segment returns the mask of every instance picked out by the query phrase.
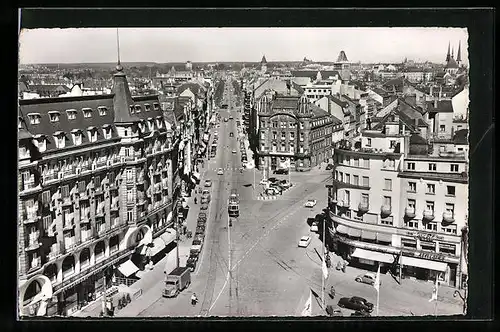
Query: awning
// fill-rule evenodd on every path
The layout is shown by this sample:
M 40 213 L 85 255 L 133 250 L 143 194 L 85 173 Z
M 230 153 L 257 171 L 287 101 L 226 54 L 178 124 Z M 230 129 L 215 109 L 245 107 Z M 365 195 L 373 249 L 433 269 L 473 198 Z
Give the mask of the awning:
M 361 234 L 361 238 L 368 240 L 375 240 L 377 234 L 375 232 L 371 232 L 366 230 L 362 230 Z
M 351 256 L 364 259 L 387 263 L 393 263 L 394 261 L 394 256 L 390 254 L 384 253 L 358 248 L 356 248 L 352 254 Z
M 386 242 L 392 242 L 392 234 L 382 233 L 377 233 L 377 241 Z
M 356 237 L 360 237 L 361 235 L 361 231 L 360 229 L 350 228 L 349 228 L 347 233 L 349 236 Z
M 154 239 L 152 244 L 150 245 L 149 246 L 149 251 L 147 252 L 148 256 L 152 256 L 151 257 L 156 255 L 166 247 L 165 242 L 161 239 L 163 238 L 159 237 Z
M 348 232 L 348 228 L 346 226 L 342 225 L 338 225 L 336 229 L 338 233 L 343 234 L 347 234 Z
M 160 235 L 160 237 L 163 241 L 165 245 L 166 246 L 173 242 L 176 238 L 176 232 L 175 230 L 171 228 L 167 228 L 165 232 L 164 233 Z
M 127 261 L 119 266 L 118 269 L 125 277 L 128 277 L 140 270 L 139 269 L 131 260 L 127 260 Z
M 416 267 L 438 271 L 445 272 L 447 268 L 447 263 L 428 260 L 404 256 L 403 255 L 401 261 L 403 265 L 404 265 Z
M 166 221 L 168 224 L 172 219 L 173 217 L 173 213 L 174 212 L 170 211 L 167 216 Z

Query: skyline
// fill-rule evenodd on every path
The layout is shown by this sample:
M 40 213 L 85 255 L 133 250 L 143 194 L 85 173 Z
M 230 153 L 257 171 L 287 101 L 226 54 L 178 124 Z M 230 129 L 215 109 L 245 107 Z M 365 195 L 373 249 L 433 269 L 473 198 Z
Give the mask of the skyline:
M 316 62 L 335 62 L 340 51 L 344 50 L 350 62 L 374 63 L 387 62 L 398 63 L 406 59 L 421 62 L 427 61 L 444 64 L 449 42 L 454 50 L 455 57 L 460 41 L 462 62 L 468 65 L 468 36 L 466 28 L 136 28 L 120 28 L 120 58 L 122 62 L 154 62 L 158 63 L 177 62 L 259 62 L 264 54 L 268 62 L 289 61 L 300 61 L 305 57 Z M 19 37 L 19 64 L 81 63 L 112 63 L 117 61 L 116 28 L 83 29 L 23 29 Z

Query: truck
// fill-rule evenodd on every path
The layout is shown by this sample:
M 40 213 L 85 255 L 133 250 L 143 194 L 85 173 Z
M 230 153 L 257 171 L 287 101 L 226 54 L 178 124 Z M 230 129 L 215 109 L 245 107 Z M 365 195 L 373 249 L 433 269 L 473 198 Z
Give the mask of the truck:
M 188 287 L 191 281 L 190 272 L 190 268 L 186 267 L 176 267 L 171 273 L 166 276 L 165 281 L 165 287 L 162 293 L 163 297 L 169 297 L 167 298 L 177 297 L 178 294 L 186 288 Z
M 228 213 L 230 217 L 238 217 L 239 215 L 239 196 L 236 189 L 231 189 L 231 192 L 228 201 Z

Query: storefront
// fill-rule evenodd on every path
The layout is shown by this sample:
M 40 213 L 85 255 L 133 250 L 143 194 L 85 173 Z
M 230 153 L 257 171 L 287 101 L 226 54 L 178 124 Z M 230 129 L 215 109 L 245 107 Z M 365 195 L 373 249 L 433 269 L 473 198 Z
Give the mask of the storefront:
M 402 249 L 402 255 L 398 262 L 402 269 L 401 273 L 403 278 L 412 278 L 422 280 L 435 281 L 437 279 L 442 283 L 452 286 L 456 286 L 458 259 L 439 253 L 416 250 Z

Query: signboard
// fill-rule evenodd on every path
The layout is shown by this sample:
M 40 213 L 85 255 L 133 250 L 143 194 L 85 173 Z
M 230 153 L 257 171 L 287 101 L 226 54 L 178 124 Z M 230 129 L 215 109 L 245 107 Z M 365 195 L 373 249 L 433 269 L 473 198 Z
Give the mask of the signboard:
M 405 256 L 413 257 L 428 260 L 439 261 L 453 263 L 458 263 L 459 259 L 455 257 L 451 256 L 441 253 L 430 252 L 414 250 L 402 249 L 402 254 Z
M 413 237 L 414 237 L 423 241 L 426 241 L 431 242 L 435 240 L 444 240 L 444 236 L 439 235 L 434 233 L 421 232 L 417 231 L 408 231 L 407 230 L 406 235 Z

